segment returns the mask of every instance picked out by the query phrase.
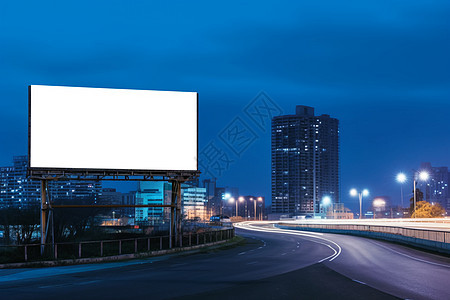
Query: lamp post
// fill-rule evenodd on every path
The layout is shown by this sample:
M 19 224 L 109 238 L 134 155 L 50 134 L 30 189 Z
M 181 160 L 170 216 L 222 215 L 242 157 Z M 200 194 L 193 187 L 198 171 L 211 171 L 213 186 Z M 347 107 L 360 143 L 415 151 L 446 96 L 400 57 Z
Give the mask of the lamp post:
M 262 201 L 262 197 L 260 197 L 256 198 L 256 199 L 252 197 L 252 198 L 249 199 L 254 202 L 254 219 L 256 222 L 257 218 L 257 213 L 256 215 L 257 209 L 257 201 Z
M 331 198 L 328 196 L 324 196 L 322 199 L 322 207 L 326 208 L 330 205 L 332 204 Z M 333 212 L 333 220 L 334 218 L 334 210 Z M 325 215 L 326 217 L 326 214 Z
M 236 215 L 235 215 L 237 218 L 237 206 L 238 204 L 234 197 L 230 197 L 232 198 L 229 198 L 229 202 L 231 203 L 235 202 L 236 204 Z
M 243 202 L 245 200 L 244 197 L 240 196 L 238 199 L 239 202 Z M 236 201 L 236 216 L 238 216 L 238 204 Z
M 374 213 L 373 217 L 375 220 L 376 212 L 376 208 L 386 207 L 386 201 L 384 199 L 380 198 L 375 198 L 377 199 L 374 199 L 373 203 Z
M 414 218 L 416 218 L 416 184 L 417 180 L 426 181 L 429 179 L 429 175 L 428 172 L 424 171 L 422 171 L 420 172 L 415 174 L 413 184 L 414 202 L 414 211 L 413 209 Z
M 260 219 L 262 222 L 262 217 L 263 211 L 262 213 L 262 208 L 261 206 L 260 215 Z M 258 197 L 257 200 L 258 198 L 258 202 L 262 202 L 263 201 L 262 197 Z M 256 209 L 255 211 L 255 219 L 256 217 Z
M 404 207 L 403 198 L 403 183 L 405 183 L 407 179 L 405 174 L 403 173 L 398 173 L 396 177 L 397 182 L 400 183 L 401 189 L 401 205 L 402 209 Z
M 362 202 L 363 196 L 367 196 L 369 195 L 369 191 L 366 189 L 363 190 L 359 192 L 355 189 L 354 188 L 350 190 L 350 194 L 351 196 L 355 196 L 359 195 L 359 200 L 360 212 L 359 219 L 362 219 Z

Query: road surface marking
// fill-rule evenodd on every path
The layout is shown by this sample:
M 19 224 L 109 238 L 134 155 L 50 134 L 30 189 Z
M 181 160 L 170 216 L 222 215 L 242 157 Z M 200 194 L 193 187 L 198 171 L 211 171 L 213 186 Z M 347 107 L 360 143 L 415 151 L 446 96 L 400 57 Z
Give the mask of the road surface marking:
M 368 285 L 367 284 L 361 281 L 360 281 L 353 279 L 351 280 L 353 281 L 364 285 Z
M 374 242 L 373 243 L 381 247 L 391 251 L 398 254 L 412 259 L 418 261 L 433 265 L 440 266 L 448 268 L 450 268 L 450 265 L 448 265 L 437 263 L 432 262 L 414 257 L 397 251 L 390 248 L 382 245 L 378 243 Z
M 328 244 L 317 241 L 311 240 L 312 241 L 326 246 L 333 250 L 334 254 L 323 259 L 318 262 L 321 262 L 327 260 L 332 261 L 338 257 L 342 251 L 341 247 L 335 242 L 326 238 L 317 235 L 313 235 L 309 232 L 307 233 L 302 231 L 288 230 L 281 229 L 277 228 L 278 229 L 272 229 L 261 227 L 254 226 L 247 223 L 238 223 L 233 226 L 247 230 L 259 231 L 262 232 L 281 233 L 293 235 L 298 235 L 316 239 L 320 239 L 328 242 L 336 246 L 338 250 L 336 250 Z M 322 235 L 324 234 L 319 234 Z
M 237 255 L 242 255 L 246 253 L 247 252 L 242 252 Z

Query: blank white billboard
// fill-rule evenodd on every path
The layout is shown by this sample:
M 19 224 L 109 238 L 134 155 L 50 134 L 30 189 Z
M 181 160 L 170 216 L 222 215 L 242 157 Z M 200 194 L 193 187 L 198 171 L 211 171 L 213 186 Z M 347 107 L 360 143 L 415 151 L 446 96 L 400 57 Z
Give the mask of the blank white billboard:
M 197 170 L 198 101 L 196 92 L 181 92 L 116 89 L 51 86 L 31 85 L 29 93 L 29 120 L 30 124 L 29 143 L 30 168 L 61 168 L 117 170 Z

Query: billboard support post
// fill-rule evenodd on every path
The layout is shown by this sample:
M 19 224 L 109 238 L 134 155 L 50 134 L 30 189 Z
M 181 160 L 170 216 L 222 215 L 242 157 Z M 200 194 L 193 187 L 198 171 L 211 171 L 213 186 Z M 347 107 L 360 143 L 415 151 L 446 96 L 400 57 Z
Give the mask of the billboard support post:
M 177 180 L 171 181 L 172 185 L 171 203 L 170 226 L 170 242 L 169 246 L 172 248 L 173 245 L 177 246 L 181 246 L 180 237 L 181 239 L 181 181 Z
M 47 218 L 48 214 L 47 195 L 47 187 L 48 183 L 47 180 L 43 179 L 41 181 L 41 220 L 40 224 L 41 238 L 41 255 L 43 255 L 45 250 L 46 239 L 47 235 Z
M 179 247 L 182 247 L 182 239 L 181 224 L 182 216 L 181 203 L 182 205 L 181 196 L 181 183 L 179 180 L 177 183 L 177 208 L 176 206 L 177 212 L 176 214 L 177 216 L 176 224 L 177 228 L 178 240 L 179 242 L 177 243 Z

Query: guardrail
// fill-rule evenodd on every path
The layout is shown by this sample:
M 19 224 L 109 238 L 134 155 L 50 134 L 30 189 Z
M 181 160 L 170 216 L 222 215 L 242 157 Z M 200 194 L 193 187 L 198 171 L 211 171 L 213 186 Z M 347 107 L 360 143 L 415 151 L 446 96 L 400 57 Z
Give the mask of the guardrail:
M 122 239 L 72 242 L 66 242 L 51 244 L 45 244 L 45 252 L 41 256 L 41 250 L 42 244 L 4 245 L 0 245 L 0 263 L 15 263 L 35 261 L 71 259 L 90 258 L 142 253 L 165 250 L 171 249 L 170 244 L 170 236 L 157 236 L 155 237 L 146 237 Z M 225 229 L 193 233 L 183 234 L 179 248 L 188 247 L 207 244 L 230 239 L 235 236 L 234 228 L 229 228 Z
M 376 238 L 393 241 L 418 247 L 440 252 L 450 254 L 450 231 L 444 231 L 424 229 L 420 229 L 392 226 L 368 225 L 342 224 L 294 224 L 280 223 L 276 225 L 278 228 L 304 230 L 334 233 L 348 234 Z

